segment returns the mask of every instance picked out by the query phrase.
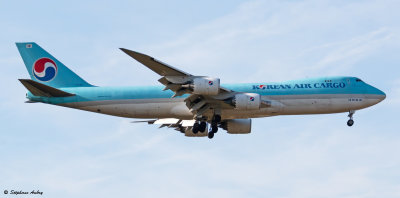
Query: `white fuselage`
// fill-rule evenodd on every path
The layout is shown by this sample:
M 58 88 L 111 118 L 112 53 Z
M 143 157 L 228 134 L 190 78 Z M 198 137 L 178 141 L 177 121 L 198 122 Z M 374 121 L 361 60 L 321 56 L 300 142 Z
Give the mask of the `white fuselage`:
M 240 84 L 228 85 L 226 86 L 237 93 L 256 93 L 260 95 L 262 101 L 268 101 L 268 105 L 255 110 L 240 110 L 228 105 L 220 109 L 220 114 L 223 119 L 235 119 L 264 117 L 282 115 L 321 114 L 347 112 L 362 109 L 376 104 L 385 99 L 386 95 L 381 91 L 372 86 L 367 84 L 356 78 L 350 77 L 338 77 L 334 78 L 326 78 L 310 79 L 298 81 L 291 81 L 280 83 L 271 83 L 259 85 L 255 84 Z M 73 108 L 89 111 L 111 115 L 132 118 L 175 118 L 184 120 L 193 119 L 194 115 L 190 110 L 185 101 L 188 95 L 184 95 L 176 98 L 171 97 L 174 93 L 170 91 L 162 91 L 162 87 L 83 87 L 79 88 L 69 88 L 61 89 L 67 92 L 77 94 L 73 97 L 57 98 L 36 97 L 30 94 L 28 98 L 33 101 L 43 102 Z M 210 118 L 215 112 L 212 110 L 203 113 L 203 115 Z
M 300 95 L 266 96 L 262 96 L 262 100 L 268 100 L 272 102 L 271 107 L 261 108 L 258 110 L 251 110 L 247 111 L 232 109 L 228 109 L 222 110 L 221 114 L 223 119 L 253 118 L 281 115 L 321 114 L 347 112 L 351 110 L 359 110 L 371 106 L 380 102 L 383 98 L 378 95 L 354 94 L 334 94 L 330 95 Z M 189 110 L 182 98 L 169 98 L 167 99 L 132 99 L 126 100 L 89 102 L 69 103 L 68 107 L 117 116 L 133 118 L 165 118 L 192 119 L 193 115 Z

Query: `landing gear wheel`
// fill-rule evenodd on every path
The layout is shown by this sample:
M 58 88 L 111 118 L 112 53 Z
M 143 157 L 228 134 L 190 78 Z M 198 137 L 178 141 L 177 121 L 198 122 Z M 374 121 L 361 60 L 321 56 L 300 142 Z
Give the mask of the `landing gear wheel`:
M 205 123 L 204 121 L 200 123 L 199 127 L 199 131 L 203 133 L 204 131 L 205 133 L 207 125 L 206 122 Z
M 214 137 L 214 132 L 209 132 L 208 134 L 208 138 L 211 139 Z
M 215 115 L 214 116 L 213 121 L 217 123 L 221 122 L 221 116 L 217 114 Z
M 200 126 L 198 122 L 194 123 L 192 130 L 193 133 L 196 134 L 198 133 Z
M 354 122 L 351 118 L 350 120 L 348 120 L 347 124 L 350 128 L 354 123 Z
M 211 130 L 213 133 L 217 133 L 218 131 L 218 126 L 216 125 L 212 125 L 211 128 Z
M 354 110 L 350 110 L 348 115 L 349 119 L 347 123 L 347 124 L 350 128 L 354 123 L 353 118 L 353 116 L 355 112 Z

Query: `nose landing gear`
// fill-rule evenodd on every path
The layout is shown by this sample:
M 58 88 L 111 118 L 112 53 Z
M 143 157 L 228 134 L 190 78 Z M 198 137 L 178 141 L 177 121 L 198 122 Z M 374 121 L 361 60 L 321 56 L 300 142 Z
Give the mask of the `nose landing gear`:
M 350 119 L 347 121 L 347 125 L 350 127 L 354 124 L 354 120 Z
M 347 124 L 349 127 L 353 126 L 354 123 L 353 116 L 355 112 L 354 110 L 350 110 L 349 113 L 348 118 L 349 116 L 349 121 L 348 119 Z

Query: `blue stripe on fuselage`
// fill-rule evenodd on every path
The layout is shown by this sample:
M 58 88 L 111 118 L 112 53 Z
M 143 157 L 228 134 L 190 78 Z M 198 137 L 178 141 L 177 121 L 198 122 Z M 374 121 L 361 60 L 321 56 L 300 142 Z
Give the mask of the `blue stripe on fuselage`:
M 317 78 L 300 80 L 296 80 L 276 83 L 257 83 L 235 84 L 227 84 L 222 86 L 237 92 L 242 92 L 257 93 L 261 95 L 301 95 L 324 94 L 376 94 L 381 95 L 385 93 L 361 81 L 356 81 L 357 78 L 351 77 L 327 77 L 325 78 Z M 64 91 L 76 94 L 76 96 L 60 98 L 53 98 L 37 97 L 30 94 L 28 96 L 31 100 L 55 104 L 78 102 L 110 100 L 144 99 L 172 98 L 173 92 L 169 90 L 162 92 L 163 86 L 143 86 L 141 87 L 84 87 L 60 88 Z M 189 96 L 183 94 L 183 98 Z

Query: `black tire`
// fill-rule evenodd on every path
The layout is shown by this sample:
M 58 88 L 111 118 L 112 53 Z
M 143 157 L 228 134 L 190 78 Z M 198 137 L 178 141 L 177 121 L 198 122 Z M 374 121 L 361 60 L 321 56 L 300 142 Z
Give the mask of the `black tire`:
M 199 123 L 196 122 L 193 126 L 192 131 L 194 134 L 197 134 L 199 130 Z
M 213 125 L 212 127 L 212 131 L 213 133 L 217 133 L 218 132 L 218 128 L 217 125 Z
M 201 122 L 199 126 L 199 131 L 203 133 L 204 132 L 205 132 L 207 124 L 205 123 L 207 122 Z
M 211 139 L 214 137 L 214 133 L 213 132 L 209 132 L 208 134 L 208 138 Z
M 221 116 L 219 115 L 215 115 L 213 121 L 217 123 L 221 122 Z
M 350 120 L 348 120 L 347 124 L 349 127 L 353 126 L 354 122 L 351 118 Z

